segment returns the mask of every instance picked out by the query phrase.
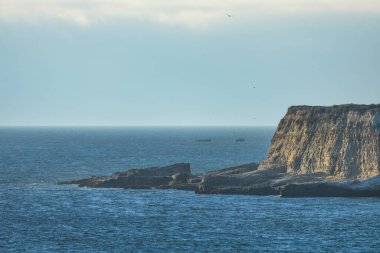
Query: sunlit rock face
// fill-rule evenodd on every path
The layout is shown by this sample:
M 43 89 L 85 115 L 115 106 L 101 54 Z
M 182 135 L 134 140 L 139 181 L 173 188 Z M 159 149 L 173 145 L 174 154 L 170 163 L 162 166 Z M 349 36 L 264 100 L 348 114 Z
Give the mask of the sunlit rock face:
M 302 174 L 319 172 L 323 172 L 337 179 L 365 179 L 379 174 L 380 164 L 380 104 L 374 105 L 359 105 L 349 104 L 329 107 L 313 106 L 294 106 L 289 108 L 287 114 L 280 122 L 271 143 L 266 159 L 260 164 L 259 169 L 263 169 L 283 167 L 287 169 L 287 173 Z

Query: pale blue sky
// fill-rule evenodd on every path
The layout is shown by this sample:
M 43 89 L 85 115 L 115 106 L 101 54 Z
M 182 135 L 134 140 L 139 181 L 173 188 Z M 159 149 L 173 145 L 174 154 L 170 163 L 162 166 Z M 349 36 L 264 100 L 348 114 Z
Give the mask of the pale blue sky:
M 96 0 L 34 0 L 30 1 L 14 0 L 0 0 L 0 125 L 228 125 L 276 125 L 289 106 L 302 104 L 317 105 L 329 105 L 345 103 L 380 103 L 380 1 L 331 0 L 327 1 L 286 0 L 282 1 L 234 0 L 209 1 L 119 0 L 106 1 Z M 230 19 L 225 13 L 233 14 Z

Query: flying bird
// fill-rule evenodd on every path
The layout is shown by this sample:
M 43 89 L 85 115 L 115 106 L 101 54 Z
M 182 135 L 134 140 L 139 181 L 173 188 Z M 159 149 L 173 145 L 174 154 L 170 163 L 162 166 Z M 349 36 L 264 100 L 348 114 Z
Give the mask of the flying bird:
M 233 16 L 227 13 L 225 14 L 230 18 Z

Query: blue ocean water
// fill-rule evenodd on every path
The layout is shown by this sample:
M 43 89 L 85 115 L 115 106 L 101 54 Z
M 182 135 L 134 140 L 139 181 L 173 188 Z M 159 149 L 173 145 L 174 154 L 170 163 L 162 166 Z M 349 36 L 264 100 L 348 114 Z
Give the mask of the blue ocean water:
M 0 252 L 277 252 L 282 251 L 311 252 L 378 252 L 380 248 L 380 198 L 315 198 L 289 199 L 276 197 L 200 195 L 185 191 L 157 190 L 88 189 L 70 185 L 62 186 L 56 184 L 57 180 L 82 178 L 94 175 L 106 175 L 133 167 L 142 167 L 171 164 L 177 162 L 191 162 L 193 173 L 262 160 L 275 128 L 0 128 Z M 197 142 L 196 139 L 211 139 L 211 142 Z M 245 138 L 246 142 L 235 142 L 235 138 Z

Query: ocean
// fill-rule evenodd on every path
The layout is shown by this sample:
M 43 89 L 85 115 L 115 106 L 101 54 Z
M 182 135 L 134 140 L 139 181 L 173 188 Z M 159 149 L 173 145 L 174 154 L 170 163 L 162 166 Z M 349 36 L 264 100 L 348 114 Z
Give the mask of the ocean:
M 380 252 L 380 198 L 281 198 L 274 196 L 199 195 L 187 191 L 157 190 L 92 189 L 78 187 L 74 185 L 56 185 L 61 180 L 85 178 L 94 175 L 107 175 L 132 168 L 167 165 L 179 162 L 189 162 L 193 173 L 197 173 L 252 162 L 259 162 L 264 158 L 275 128 L 253 127 L 121 127 L 117 128 L 83 127 L 22 127 L 0 129 L 0 252 Z M 198 139 L 210 139 L 210 142 L 199 142 Z M 239 138 L 244 138 L 244 142 L 235 142 Z

